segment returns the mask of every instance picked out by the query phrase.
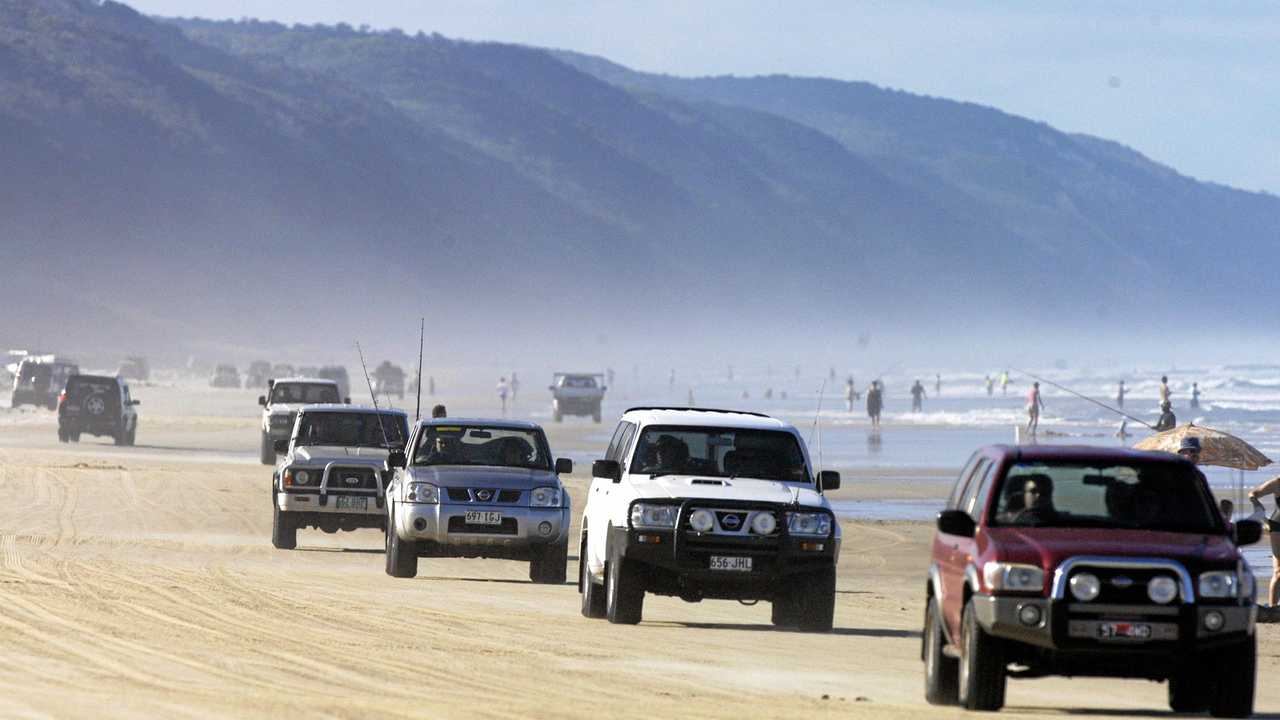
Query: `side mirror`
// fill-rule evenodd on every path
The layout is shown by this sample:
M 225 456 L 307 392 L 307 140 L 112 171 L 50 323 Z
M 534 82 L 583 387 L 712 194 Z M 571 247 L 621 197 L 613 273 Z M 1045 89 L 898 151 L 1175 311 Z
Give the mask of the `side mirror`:
M 835 490 L 840 488 L 841 482 L 841 478 L 839 473 L 835 471 L 820 471 L 818 476 L 819 486 L 821 490 Z
M 290 441 L 289 439 L 280 439 L 273 442 L 274 449 L 276 453 L 284 453 L 288 452 Z
M 615 483 L 619 483 L 621 479 L 621 469 L 619 463 L 614 460 L 597 460 L 593 462 L 592 471 L 593 477 L 608 479 Z
M 573 470 L 573 461 L 568 458 L 557 458 L 555 462 L 555 470 L 556 474 L 571 474 Z
M 388 456 L 387 463 L 387 468 L 405 468 L 407 461 L 406 453 L 402 450 L 391 450 Z
M 345 399 L 344 397 L 344 404 L 351 404 L 351 399 L 350 397 L 346 397 Z
M 1234 524 L 1234 541 L 1237 546 L 1249 545 L 1257 542 L 1261 539 L 1262 533 L 1262 524 L 1255 520 L 1240 520 Z
M 939 531 L 945 534 L 967 537 L 973 537 L 976 531 L 976 525 L 974 521 L 967 513 L 957 510 L 945 510 L 938 513 L 937 518 L 937 527 Z
M 267 405 L 267 401 L 265 396 L 260 395 L 259 397 L 258 395 L 258 403 L 259 405 L 264 407 Z

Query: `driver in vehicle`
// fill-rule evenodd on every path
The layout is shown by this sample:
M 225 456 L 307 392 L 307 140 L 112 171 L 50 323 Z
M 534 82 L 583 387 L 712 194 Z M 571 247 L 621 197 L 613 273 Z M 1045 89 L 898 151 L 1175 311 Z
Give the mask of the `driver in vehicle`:
M 1051 478 L 1043 473 L 1024 476 L 1020 489 L 1015 486 L 1013 492 L 1006 494 L 1006 508 L 1001 514 L 1001 522 L 1020 525 L 1032 525 L 1041 524 L 1055 519 L 1058 514 L 1053 504 L 1053 483 Z

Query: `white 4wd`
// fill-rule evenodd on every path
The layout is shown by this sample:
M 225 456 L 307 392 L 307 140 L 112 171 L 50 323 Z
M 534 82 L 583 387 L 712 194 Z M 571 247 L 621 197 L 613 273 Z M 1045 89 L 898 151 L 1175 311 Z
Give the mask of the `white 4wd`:
M 262 406 L 260 458 L 262 464 L 273 466 L 276 462 L 275 442 L 290 439 L 298 410 L 304 405 L 350 403 L 350 398 L 341 399 L 337 383 L 332 380 L 317 378 L 285 378 L 268 380 L 268 394 L 258 398 L 258 404 Z
M 822 490 L 840 487 L 837 472 L 812 473 L 804 441 L 793 426 L 764 415 L 732 411 L 634 407 L 623 414 L 603 460 L 596 460 L 582 522 L 579 579 L 583 615 L 628 624 L 640 622 L 645 592 L 681 597 L 694 603 L 705 598 L 771 601 L 773 624 L 823 632 L 832 629 L 840 529 Z

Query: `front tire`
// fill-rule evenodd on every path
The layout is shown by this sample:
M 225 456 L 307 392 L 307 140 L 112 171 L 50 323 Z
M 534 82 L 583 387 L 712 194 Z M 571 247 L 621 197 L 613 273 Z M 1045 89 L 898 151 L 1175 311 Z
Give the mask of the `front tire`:
M 80 437 L 81 433 L 77 431 L 73 431 L 68 434 L 68 437 L 71 442 L 76 443 L 80 442 Z
M 59 427 L 58 434 L 58 438 L 59 442 L 64 443 L 69 442 L 69 434 L 65 431 Z
M 281 511 L 278 506 L 273 504 L 273 518 L 272 541 L 273 546 L 278 549 L 291 550 L 296 548 L 297 527 L 294 523 L 290 513 Z
M 409 542 L 401 540 L 396 531 L 394 523 L 391 518 L 394 518 L 394 508 L 389 514 L 387 530 L 385 536 L 386 573 L 392 577 L 401 578 L 412 578 L 416 576 L 418 561 L 416 542 Z
M 976 621 L 976 613 L 972 602 L 967 602 L 963 609 L 961 635 L 962 655 L 959 665 L 959 702 L 966 710 L 989 711 L 999 710 L 1004 704 L 1006 685 L 1006 672 L 1003 643 L 999 639 L 988 635 Z
M 771 621 L 775 627 L 797 627 L 800 623 L 800 606 L 794 591 L 788 589 L 784 589 L 775 594 L 771 604 Z
M 276 456 L 273 443 L 269 433 L 263 432 L 261 435 L 260 458 L 261 463 L 265 465 L 274 465 L 276 461 Z
M 1208 708 L 1211 716 L 1229 718 L 1247 718 L 1253 714 L 1256 677 L 1257 640 L 1255 635 L 1244 643 L 1221 654 L 1215 664 L 1217 692 L 1212 698 Z
M 834 566 L 810 574 L 801 585 L 799 628 L 807 632 L 829 632 L 833 629 L 836 582 L 836 574 Z
M 923 654 L 925 665 L 925 698 L 932 705 L 955 705 L 958 701 L 958 661 L 945 655 L 943 651 L 946 642 L 941 613 L 936 598 L 930 596 L 927 606 L 925 617 Z
M 587 547 L 587 537 L 584 533 L 580 547 L 579 558 L 579 590 L 581 597 L 581 612 L 584 617 L 595 619 L 604 618 L 606 614 L 606 600 L 603 586 L 595 583 L 588 572 Z
M 529 573 L 530 580 L 534 583 L 560 585 L 564 584 L 567 578 L 567 540 L 564 544 L 543 547 L 530 562 Z
M 637 624 L 641 621 L 643 608 L 644 592 L 642 569 L 637 562 L 618 556 L 606 564 L 606 614 L 609 622 L 615 624 Z

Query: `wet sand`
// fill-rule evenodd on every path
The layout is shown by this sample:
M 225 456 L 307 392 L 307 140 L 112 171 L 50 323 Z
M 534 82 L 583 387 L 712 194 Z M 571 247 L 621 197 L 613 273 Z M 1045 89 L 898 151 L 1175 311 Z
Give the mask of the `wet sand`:
M 497 560 L 423 559 L 416 579 L 398 580 L 384 575 L 380 533 L 366 530 L 334 535 L 302 530 L 297 552 L 271 548 L 270 468 L 258 464 L 254 392 L 138 386 L 142 417 L 137 448 L 121 448 L 88 437 L 78 445 L 59 445 L 51 412 L 0 412 L 0 653 L 0 717 L 265 717 L 269 716 L 390 717 L 877 717 L 960 716 L 958 710 L 933 708 L 923 703 L 919 632 L 931 526 L 922 522 L 845 522 L 834 633 L 818 635 L 773 630 L 766 602 L 750 607 L 720 600 L 695 604 L 648 596 L 642 625 L 627 628 L 581 617 L 573 584 L 553 588 L 527 583 L 527 564 Z M 1006 716 L 1143 715 L 1166 710 L 1164 685 L 1140 681 L 1050 679 L 1010 682 Z M 847 484 L 835 497 L 853 500 L 918 497 L 946 491 L 951 476 L 937 471 L 844 471 Z M 608 431 L 580 420 L 548 428 L 556 454 L 591 457 Z M 1259 678 L 1280 672 L 1280 627 L 1262 626 Z M 1280 710 L 1280 691 L 1263 684 L 1258 693 L 1259 712 Z M 580 464 L 568 483 L 575 499 L 583 498 L 588 467 Z M 448 399 L 463 412 L 468 400 Z

